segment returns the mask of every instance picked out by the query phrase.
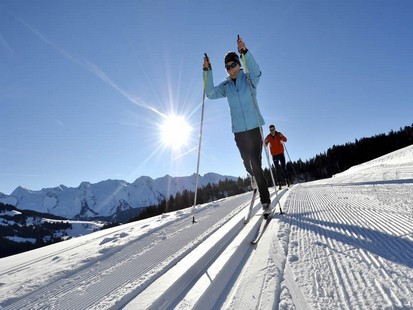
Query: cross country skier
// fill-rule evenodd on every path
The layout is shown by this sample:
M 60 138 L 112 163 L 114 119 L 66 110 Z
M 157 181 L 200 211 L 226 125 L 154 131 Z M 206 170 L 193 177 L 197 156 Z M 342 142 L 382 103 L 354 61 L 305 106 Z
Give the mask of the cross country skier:
M 263 142 L 261 136 L 261 131 L 260 124 L 264 124 L 263 118 L 253 99 L 249 85 L 248 78 L 241 67 L 239 56 L 234 52 L 229 52 L 225 57 L 225 68 L 229 76 L 222 82 L 216 86 L 214 86 L 212 70 L 211 64 L 208 57 L 204 57 L 203 70 L 207 72 L 205 89 L 206 95 L 209 99 L 217 99 L 226 97 L 229 105 L 232 125 L 232 131 L 244 165 L 247 171 L 252 177 L 252 186 L 256 181 L 260 195 L 260 199 L 264 213 L 270 213 L 270 198 L 267 181 L 262 170 L 262 152 Z M 255 94 L 256 88 L 261 76 L 260 68 L 241 38 L 238 38 L 237 43 L 239 52 L 244 55 L 249 71 L 251 81 Z
M 284 177 L 284 181 L 289 187 L 290 185 L 289 176 L 286 167 L 286 162 L 284 152 L 284 147 L 283 142 L 287 142 L 287 138 L 280 132 L 276 131 L 275 125 L 270 125 L 269 128 L 270 132 L 265 139 L 265 146 L 270 145 L 270 152 L 272 156 L 274 165 L 277 172 L 281 172 L 282 176 Z M 281 181 L 279 181 L 279 189 L 281 189 Z

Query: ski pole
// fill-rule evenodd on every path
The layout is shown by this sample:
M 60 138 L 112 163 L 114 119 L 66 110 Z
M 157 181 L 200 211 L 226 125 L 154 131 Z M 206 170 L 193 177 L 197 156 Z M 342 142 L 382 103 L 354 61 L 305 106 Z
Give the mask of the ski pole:
M 258 105 L 256 97 L 253 90 L 251 79 L 246 62 L 246 61 L 245 57 L 243 53 L 241 53 L 241 57 L 243 61 L 244 67 L 248 82 L 251 94 L 253 101 L 256 116 L 259 127 L 263 145 L 265 145 L 265 140 L 264 135 L 262 130 L 262 126 L 259 118 L 258 111 Z M 270 162 L 268 148 L 264 147 L 270 173 L 274 188 L 276 197 L 280 210 L 280 214 L 282 214 L 283 213 L 281 205 L 278 197 L 276 185 L 274 176 L 271 168 L 271 164 Z M 238 41 L 239 39 L 239 34 L 238 36 Z
M 207 72 L 205 70 L 204 73 L 204 85 L 202 101 L 201 118 L 200 129 L 199 138 L 198 155 L 197 162 L 196 183 L 195 188 L 194 203 L 192 209 L 192 214 L 193 218 L 192 219 L 192 223 L 196 223 L 195 218 L 195 207 L 197 203 L 197 199 L 198 181 L 199 177 L 200 157 L 201 152 L 202 134 L 203 125 L 204 111 L 204 107 L 206 92 L 206 76 Z M 207 60 L 208 58 L 207 53 L 203 53 Z
M 294 174 L 296 178 L 299 185 L 300 185 L 300 182 L 298 182 L 298 177 L 295 170 L 294 166 L 289 154 L 286 146 L 284 142 L 282 141 L 281 141 L 286 152 L 290 162 L 291 162 Z

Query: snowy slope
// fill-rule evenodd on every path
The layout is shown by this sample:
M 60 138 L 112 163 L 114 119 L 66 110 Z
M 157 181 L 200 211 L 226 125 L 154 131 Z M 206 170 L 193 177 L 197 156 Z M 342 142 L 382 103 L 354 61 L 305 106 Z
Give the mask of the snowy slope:
M 195 210 L 196 224 L 192 224 L 192 214 L 190 209 L 120 226 L 10 257 L 0 259 L 0 309 L 147 309 L 213 309 L 272 309 L 413 309 L 413 145 L 337 175 L 333 178 L 294 186 L 288 190 L 284 189 L 277 194 L 286 216 L 275 215 L 259 244 L 253 247 L 249 242 L 255 236 L 260 220 L 258 199 L 254 205 L 254 215 L 247 225 L 242 221 L 252 193 L 247 193 L 199 206 Z

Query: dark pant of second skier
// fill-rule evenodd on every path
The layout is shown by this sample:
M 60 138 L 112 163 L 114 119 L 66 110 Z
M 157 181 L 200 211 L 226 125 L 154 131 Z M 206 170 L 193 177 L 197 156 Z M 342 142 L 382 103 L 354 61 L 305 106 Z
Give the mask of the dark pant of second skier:
M 270 196 L 268 188 L 268 183 L 264 175 L 262 168 L 262 148 L 263 144 L 259 127 L 245 132 L 234 133 L 235 141 L 240 153 L 244 165 L 246 169 L 249 174 L 255 177 L 260 195 L 260 200 L 262 204 L 270 204 Z
M 281 171 L 281 173 L 284 178 L 284 182 L 289 186 L 289 178 L 288 173 L 286 167 L 286 162 L 284 153 L 280 153 L 282 154 L 274 155 L 273 156 L 273 161 L 276 172 Z M 279 184 L 281 188 L 281 181 L 279 181 Z M 278 173 L 274 174 L 277 175 L 277 174 Z

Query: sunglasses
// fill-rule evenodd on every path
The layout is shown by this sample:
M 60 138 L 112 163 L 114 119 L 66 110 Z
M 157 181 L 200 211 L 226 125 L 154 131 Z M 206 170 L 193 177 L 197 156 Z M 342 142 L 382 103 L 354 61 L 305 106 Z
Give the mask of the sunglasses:
M 233 63 L 229 65 L 225 65 L 225 67 L 227 71 L 231 69 L 236 67 L 237 65 L 236 61 L 235 63 L 234 61 Z

